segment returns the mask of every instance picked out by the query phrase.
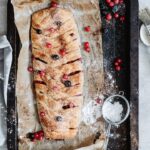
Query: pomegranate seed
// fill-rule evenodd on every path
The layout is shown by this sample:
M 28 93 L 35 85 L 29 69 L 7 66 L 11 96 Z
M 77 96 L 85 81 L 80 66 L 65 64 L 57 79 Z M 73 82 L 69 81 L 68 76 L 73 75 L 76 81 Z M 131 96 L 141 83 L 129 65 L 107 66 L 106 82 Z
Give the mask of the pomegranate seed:
M 121 16 L 120 19 L 121 22 L 124 22 L 125 20 L 125 16 Z
M 41 71 L 39 72 L 41 73 L 39 73 L 41 77 L 44 77 L 45 75 L 45 71 L 43 70 Z
M 59 53 L 62 57 L 63 56 L 66 54 L 66 50 L 64 49 L 60 49 Z
M 63 77 L 64 80 L 68 80 L 68 75 L 66 74 L 64 74 Z
M 106 0 L 106 4 L 107 2 L 108 4 L 112 1 L 110 0 Z
M 45 116 L 45 112 L 40 112 L 40 116 L 43 117 Z
M 90 52 L 90 48 L 88 47 L 86 47 L 85 50 L 86 52 Z
M 58 5 L 58 3 L 53 1 L 51 3 L 51 7 L 57 7 Z
M 119 4 L 119 0 L 114 0 L 112 1 L 116 4 Z
M 84 42 L 84 46 L 85 48 L 89 48 L 89 42 Z
M 29 66 L 27 70 L 30 72 L 33 72 L 33 67 Z
M 51 44 L 47 42 L 46 45 L 47 48 L 51 48 L 53 46 Z
M 117 66 L 115 67 L 116 71 L 120 71 L 121 69 L 121 67 L 119 66 Z
M 106 16 L 106 20 L 110 21 L 112 18 L 112 16 L 109 12 Z
M 114 15 L 115 18 L 119 18 L 119 14 L 116 12 Z
M 40 138 L 39 137 L 39 134 L 38 133 L 34 133 L 35 140 L 36 139 Z
M 90 26 L 88 26 L 83 29 L 87 32 L 90 32 L 91 29 Z
M 114 7 L 115 3 L 114 5 L 114 2 L 110 2 L 109 5 L 110 7 Z

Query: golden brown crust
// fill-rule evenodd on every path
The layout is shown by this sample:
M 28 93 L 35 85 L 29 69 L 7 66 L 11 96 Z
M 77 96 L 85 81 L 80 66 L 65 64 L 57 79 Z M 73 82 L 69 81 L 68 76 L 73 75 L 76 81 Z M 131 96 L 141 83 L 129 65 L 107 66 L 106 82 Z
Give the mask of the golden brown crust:
M 80 40 L 77 27 L 71 12 L 67 10 L 59 8 L 48 8 L 37 12 L 32 15 L 31 39 L 32 43 L 32 53 L 34 57 L 33 61 L 34 75 L 34 80 L 35 90 L 39 116 L 45 135 L 46 139 L 67 139 L 72 138 L 76 135 L 78 126 L 80 121 L 80 116 L 81 108 L 83 97 L 82 98 L 83 82 L 83 78 L 82 65 L 80 59 L 81 59 L 80 44 Z M 67 75 L 67 78 L 63 77 Z

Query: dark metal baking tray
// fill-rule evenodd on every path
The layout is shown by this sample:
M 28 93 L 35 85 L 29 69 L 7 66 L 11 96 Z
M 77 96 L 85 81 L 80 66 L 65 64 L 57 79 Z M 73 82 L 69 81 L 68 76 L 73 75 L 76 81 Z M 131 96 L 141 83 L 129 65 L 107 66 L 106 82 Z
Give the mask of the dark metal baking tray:
M 105 29 L 103 30 L 103 39 L 104 61 L 105 71 L 110 70 L 115 77 L 119 90 L 125 92 L 125 96 L 129 99 L 131 106 L 131 111 L 129 119 L 122 125 L 118 128 L 112 128 L 111 132 L 114 133 L 114 137 L 118 134 L 121 135 L 117 138 L 111 138 L 110 138 L 108 150 L 138 150 L 138 0 L 125 0 L 126 8 L 126 21 L 120 29 L 119 24 L 115 23 L 113 27 L 103 25 Z M 21 45 L 18 33 L 16 27 L 14 23 L 14 15 L 13 8 L 11 4 L 10 0 L 8 2 L 7 21 L 8 19 L 7 26 L 7 36 L 13 49 L 13 61 L 9 81 L 8 95 L 7 118 L 7 126 L 8 130 L 7 139 L 8 150 L 18 150 L 17 125 L 17 114 L 15 88 L 16 79 L 17 61 L 18 56 Z M 123 68 L 121 72 L 117 73 L 112 70 L 112 64 L 115 57 L 121 57 L 123 61 Z M 102 2 L 105 0 L 101 0 L 100 3 L 102 18 L 102 22 L 105 21 L 103 13 Z M 107 60 L 107 64 L 105 64 L 105 60 Z M 104 30 L 107 29 L 107 34 Z

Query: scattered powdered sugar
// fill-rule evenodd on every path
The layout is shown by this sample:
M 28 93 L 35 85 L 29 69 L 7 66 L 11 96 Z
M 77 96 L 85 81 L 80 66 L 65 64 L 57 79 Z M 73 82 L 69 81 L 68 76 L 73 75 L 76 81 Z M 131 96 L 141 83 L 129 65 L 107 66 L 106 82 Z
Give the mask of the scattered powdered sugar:
M 103 106 L 103 117 L 114 123 L 120 122 L 122 118 L 123 107 L 119 102 L 115 102 L 113 103 L 110 101 L 106 102 Z
M 101 114 L 101 109 L 102 105 L 101 104 L 97 104 L 97 102 L 93 100 L 91 100 L 87 105 L 83 107 L 82 112 L 82 121 L 87 125 L 88 125 L 92 124 L 96 122 L 99 117 L 100 119 L 102 112 Z

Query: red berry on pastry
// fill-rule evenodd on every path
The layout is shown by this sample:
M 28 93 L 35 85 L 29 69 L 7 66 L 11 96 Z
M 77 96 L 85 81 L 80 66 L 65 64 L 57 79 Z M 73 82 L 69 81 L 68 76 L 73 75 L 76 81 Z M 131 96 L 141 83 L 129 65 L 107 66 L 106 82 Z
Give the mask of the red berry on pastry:
M 47 41 L 46 46 L 47 48 L 51 48 L 52 47 L 51 43 L 48 43 Z
M 91 29 L 90 26 L 88 26 L 83 29 L 87 32 L 90 32 Z
M 54 86 L 53 85 L 52 90 L 55 91 L 59 90 L 58 86 Z
M 51 7 L 57 7 L 58 5 L 58 3 L 53 1 L 51 3 Z
M 66 74 L 64 74 L 62 78 L 64 79 L 62 80 L 68 80 L 68 75 Z
M 114 0 L 112 1 L 116 4 L 119 4 L 119 0 Z
M 60 49 L 59 53 L 62 57 L 66 54 L 66 50 L 64 49 Z
M 117 66 L 115 67 L 116 71 L 120 71 L 121 69 L 121 67 L 119 66 Z
M 114 2 L 110 2 L 109 5 L 110 7 L 114 7 L 115 3 L 114 5 Z
M 29 72 L 33 72 L 33 67 L 29 66 L 28 69 Z
M 74 108 L 76 106 L 71 102 L 67 105 L 69 105 L 69 108 Z
M 39 72 L 41 73 L 39 73 L 41 77 L 44 77 L 46 73 L 45 72 L 43 69 L 42 71 Z
M 45 112 L 40 112 L 40 116 L 43 117 L 45 116 Z
M 88 48 L 89 46 L 89 42 L 85 42 L 84 45 L 85 48 Z
M 49 28 L 48 31 L 52 33 L 56 32 L 55 31 L 55 29 L 53 28 Z
M 116 12 L 114 15 L 114 16 L 116 19 L 119 18 L 119 14 Z
M 106 20 L 110 21 L 112 18 L 112 16 L 109 12 L 106 16 Z
M 112 1 L 110 0 L 106 0 L 106 3 L 110 3 Z

